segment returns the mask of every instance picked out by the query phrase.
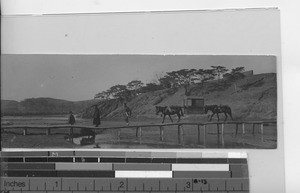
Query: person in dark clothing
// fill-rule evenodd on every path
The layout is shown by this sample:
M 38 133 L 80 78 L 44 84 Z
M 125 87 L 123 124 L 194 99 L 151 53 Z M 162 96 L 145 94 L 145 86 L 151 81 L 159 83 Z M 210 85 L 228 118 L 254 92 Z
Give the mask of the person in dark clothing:
M 129 124 L 129 117 L 130 117 L 132 113 L 130 108 L 128 107 L 126 103 L 124 103 L 124 109 L 125 121 L 128 126 Z
M 74 125 L 75 123 L 75 118 L 71 110 L 70 113 L 68 121 L 69 124 Z
M 93 123 L 97 128 L 101 123 L 100 116 L 100 112 L 98 106 L 97 105 L 93 106 L 95 107 L 95 109 L 93 117 Z

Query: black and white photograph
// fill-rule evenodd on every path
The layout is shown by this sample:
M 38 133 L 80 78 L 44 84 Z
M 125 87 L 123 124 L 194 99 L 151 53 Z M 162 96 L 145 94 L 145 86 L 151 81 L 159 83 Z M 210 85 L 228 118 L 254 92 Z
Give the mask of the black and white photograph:
M 235 148 L 258 149 L 277 149 L 277 91 L 276 56 L 226 55 L 4 55 L 2 59 L 1 74 L 1 124 L 2 148 L 151 148 Z

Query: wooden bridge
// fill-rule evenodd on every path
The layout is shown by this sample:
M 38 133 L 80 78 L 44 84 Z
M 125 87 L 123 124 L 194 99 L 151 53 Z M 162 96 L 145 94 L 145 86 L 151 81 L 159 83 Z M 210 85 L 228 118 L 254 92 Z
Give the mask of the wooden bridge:
M 138 140 L 139 144 L 142 144 L 143 132 L 148 127 L 156 127 L 159 129 L 160 137 L 160 141 L 164 141 L 165 136 L 164 135 L 164 128 L 167 127 L 176 126 L 178 135 L 178 144 L 184 145 L 184 126 L 194 126 L 197 131 L 198 144 L 200 145 L 201 137 L 201 129 L 203 134 L 202 138 L 203 140 L 203 145 L 206 145 L 207 131 L 207 125 L 215 125 L 217 129 L 218 143 L 220 138 L 221 138 L 222 147 L 226 146 L 225 145 L 224 136 L 225 125 L 235 125 L 235 134 L 236 136 L 241 128 L 243 136 L 246 132 L 245 125 L 252 125 L 252 134 L 254 135 L 256 129 L 259 129 L 262 141 L 263 141 L 264 129 L 264 125 L 270 125 L 268 124 L 276 125 L 278 121 L 274 120 L 270 120 L 268 121 L 239 121 L 217 122 L 182 122 L 176 123 L 158 124 L 136 125 L 123 126 L 101 127 L 97 127 L 78 125 L 56 125 L 50 126 L 28 125 L 17 125 L 1 126 L 1 132 L 4 132 L 5 130 L 18 129 L 23 129 L 23 135 L 28 135 L 28 130 L 39 129 L 39 130 L 44 129 L 46 135 L 50 135 L 52 129 L 70 129 L 69 132 L 72 142 L 75 128 L 80 129 L 90 129 L 94 131 L 98 130 L 102 130 L 111 129 L 117 130 L 118 139 L 120 140 L 120 136 L 123 129 L 127 128 L 131 128 L 136 130 L 136 136 Z

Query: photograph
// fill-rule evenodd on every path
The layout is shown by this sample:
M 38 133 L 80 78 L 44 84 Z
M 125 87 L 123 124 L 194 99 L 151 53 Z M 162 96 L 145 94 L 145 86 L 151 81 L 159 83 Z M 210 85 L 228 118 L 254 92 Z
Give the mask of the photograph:
M 1 70 L 1 148 L 94 148 L 111 149 L 115 148 L 150 149 L 170 149 L 174 148 L 197 149 L 277 149 L 277 81 L 276 56 L 268 55 L 151 55 L 122 54 L 102 55 L 8 54 L 2 55 Z

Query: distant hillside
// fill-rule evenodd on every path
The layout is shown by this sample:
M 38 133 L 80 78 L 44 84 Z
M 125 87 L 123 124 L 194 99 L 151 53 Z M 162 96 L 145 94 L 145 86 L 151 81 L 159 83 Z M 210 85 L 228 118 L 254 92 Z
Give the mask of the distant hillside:
M 64 100 L 49 98 L 29 98 L 31 99 L 26 99 L 20 102 L 11 100 L 1 100 L 1 114 L 2 116 L 7 115 L 11 116 L 20 115 L 47 115 L 64 114 L 69 113 L 70 109 L 71 110 L 75 113 L 80 113 L 90 106 L 98 101 L 99 100 L 93 100 L 79 101 L 75 102 Z
M 247 76 L 235 82 L 230 82 L 225 79 L 211 81 L 203 84 L 196 84 L 191 87 L 191 96 L 202 96 L 205 100 L 205 104 L 218 104 L 229 105 L 232 109 L 234 119 L 245 119 L 249 120 L 254 119 L 260 120 L 265 119 L 276 119 L 277 115 L 277 92 L 276 73 L 269 73 L 267 74 L 260 74 L 251 76 Z M 183 99 L 185 95 L 184 88 L 182 87 L 175 89 L 167 89 L 144 93 L 139 95 L 126 103 L 132 109 L 133 117 L 157 117 L 155 114 L 155 105 L 183 105 Z M 119 100 L 114 99 L 104 102 L 100 102 L 99 106 L 101 110 L 102 117 L 110 118 L 122 116 L 123 107 Z M 87 108 L 82 117 L 91 117 L 93 109 Z

